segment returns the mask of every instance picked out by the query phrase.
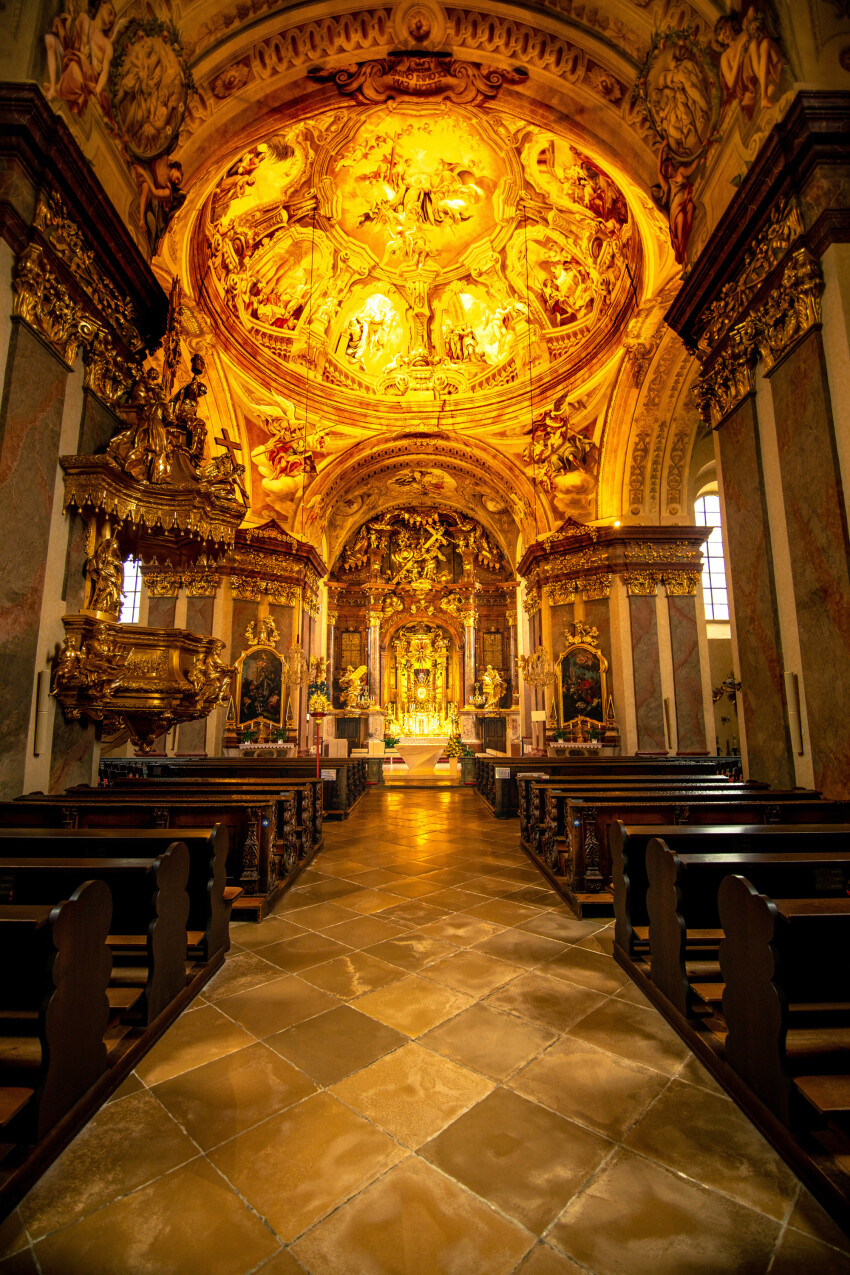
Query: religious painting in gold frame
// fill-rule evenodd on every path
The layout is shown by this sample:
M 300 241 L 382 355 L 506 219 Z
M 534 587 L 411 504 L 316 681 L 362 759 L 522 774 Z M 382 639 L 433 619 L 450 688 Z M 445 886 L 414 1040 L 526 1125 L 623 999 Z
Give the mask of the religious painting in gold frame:
M 247 649 L 237 661 L 237 718 L 239 727 L 263 721 L 280 728 L 284 725 L 283 660 L 279 653 L 271 646 L 259 645 Z
M 570 644 L 557 660 L 558 688 L 558 715 L 561 728 L 565 729 L 573 725 L 580 725 L 601 730 L 605 726 L 608 697 L 607 679 L 608 661 L 596 647 L 583 642 Z

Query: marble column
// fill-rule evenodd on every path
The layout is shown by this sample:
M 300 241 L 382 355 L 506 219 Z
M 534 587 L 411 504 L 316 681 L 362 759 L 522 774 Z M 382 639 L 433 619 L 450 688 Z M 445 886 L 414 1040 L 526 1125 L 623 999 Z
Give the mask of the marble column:
M 381 704 L 380 649 L 380 628 L 382 617 L 382 610 L 367 610 L 366 615 L 368 627 L 367 632 L 367 661 L 368 687 L 370 695 L 376 704 Z
M 519 704 L 519 696 L 517 662 L 517 630 L 515 613 L 508 613 L 507 617 L 509 653 L 509 674 L 511 681 L 512 698 L 511 702 L 514 707 Z
M 333 705 L 333 688 L 335 673 L 335 630 L 338 619 L 338 611 L 329 609 L 326 613 L 326 655 L 328 662 L 326 676 L 330 699 Z
M 673 669 L 674 694 L 677 734 L 677 752 L 685 754 L 707 752 L 706 729 L 703 699 L 702 673 L 695 594 L 677 594 L 667 589 L 667 601 Z
M 471 609 L 460 613 L 460 617 L 464 627 L 464 695 L 463 706 L 471 705 L 471 698 L 474 692 L 476 665 L 476 629 L 478 618 L 477 613 Z
M 765 500 L 755 399 L 751 394 L 715 428 L 715 441 L 723 516 L 733 645 L 737 650 L 742 688 L 738 700 L 742 755 L 746 776 L 782 788 L 793 786 L 795 773 L 790 738 L 784 712 L 784 660 L 781 646 L 774 578 L 770 527 Z
M 837 463 L 837 449 L 821 332 L 815 328 L 769 373 L 784 505 L 815 787 L 832 799 L 850 796 L 850 737 L 843 714 L 835 709 L 850 702 L 850 552 L 843 486 Z
M 659 640 L 655 586 L 628 585 L 635 705 L 637 724 L 637 753 L 667 753 L 669 747 L 665 731 L 659 650 Z M 640 588 L 640 593 L 633 591 Z

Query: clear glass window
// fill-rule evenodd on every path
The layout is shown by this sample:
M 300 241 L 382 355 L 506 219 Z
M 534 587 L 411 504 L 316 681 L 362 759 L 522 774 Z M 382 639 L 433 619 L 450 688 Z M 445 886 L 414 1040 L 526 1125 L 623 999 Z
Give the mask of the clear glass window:
M 720 499 L 716 492 L 699 497 L 695 503 L 695 524 L 702 526 L 709 526 L 713 528 L 709 537 L 703 548 L 704 557 L 702 579 L 706 620 L 729 621 L 728 599 L 721 522 Z
M 120 623 L 137 623 L 139 618 L 141 583 L 140 563 L 137 559 L 129 558 L 124 562 L 124 575 L 123 582 L 124 594 L 120 616 Z

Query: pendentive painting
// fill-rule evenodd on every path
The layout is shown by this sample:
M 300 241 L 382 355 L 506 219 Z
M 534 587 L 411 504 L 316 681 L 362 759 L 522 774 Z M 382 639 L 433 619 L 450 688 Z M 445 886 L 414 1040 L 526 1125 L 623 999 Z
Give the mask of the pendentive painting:
M 579 717 L 589 718 L 602 723 L 604 719 L 604 695 L 602 659 L 598 653 L 586 647 L 577 645 L 572 647 L 565 652 L 560 662 L 562 724 L 566 724 Z
M 283 697 L 282 692 L 282 661 L 278 653 L 269 648 L 259 648 L 246 654 L 241 663 L 239 682 L 239 721 L 240 725 L 262 718 L 276 724 L 282 724 Z

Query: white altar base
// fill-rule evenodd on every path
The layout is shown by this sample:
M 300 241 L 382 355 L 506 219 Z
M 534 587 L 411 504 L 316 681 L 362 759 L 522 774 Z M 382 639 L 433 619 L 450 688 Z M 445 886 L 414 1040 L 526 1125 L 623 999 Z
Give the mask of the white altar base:
M 433 773 L 438 760 L 448 741 L 445 737 L 429 737 L 417 736 L 412 738 L 401 739 L 396 745 L 395 750 L 407 766 L 409 773 Z

